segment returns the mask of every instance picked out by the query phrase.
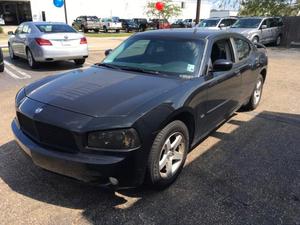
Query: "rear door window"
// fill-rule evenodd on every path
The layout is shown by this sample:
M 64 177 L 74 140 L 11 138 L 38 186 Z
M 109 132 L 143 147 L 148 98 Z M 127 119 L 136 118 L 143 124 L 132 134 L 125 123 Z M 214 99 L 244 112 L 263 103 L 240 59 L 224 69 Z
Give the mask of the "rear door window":
M 226 38 L 226 39 L 219 40 L 214 43 L 212 49 L 211 58 L 211 62 L 212 64 L 216 61 L 220 59 L 230 60 L 230 61 L 234 62 L 234 60 L 231 43 L 229 39 Z
M 251 48 L 248 42 L 242 39 L 238 38 L 234 38 L 234 42 L 237 53 L 237 57 L 239 61 L 241 61 L 245 59 L 250 55 L 251 49 Z

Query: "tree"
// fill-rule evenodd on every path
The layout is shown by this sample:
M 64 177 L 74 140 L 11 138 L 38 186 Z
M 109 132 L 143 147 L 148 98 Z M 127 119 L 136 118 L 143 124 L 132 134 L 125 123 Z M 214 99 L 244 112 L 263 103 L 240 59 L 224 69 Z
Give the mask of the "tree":
M 241 6 L 239 14 L 243 16 L 290 16 L 297 15 L 300 9 L 299 5 L 295 4 L 295 1 L 291 0 L 244 0 L 241 2 Z
M 173 3 L 172 0 L 161 0 L 160 2 L 164 3 L 164 8 L 162 11 L 158 11 L 155 6 L 155 5 L 157 1 L 153 2 L 148 2 L 147 6 L 147 10 L 146 13 L 148 17 L 153 18 L 160 18 L 165 19 L 167 20 L 172 17 L 176 17 L 180 15 L 182 10 L 180 6 Z

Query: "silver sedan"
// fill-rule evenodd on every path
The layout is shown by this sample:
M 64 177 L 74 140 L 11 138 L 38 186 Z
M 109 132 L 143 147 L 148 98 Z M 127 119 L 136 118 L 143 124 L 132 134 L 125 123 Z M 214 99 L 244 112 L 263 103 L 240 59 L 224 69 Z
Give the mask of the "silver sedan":
M 88 48 L 87 41 L 83 34 L 79 33 L 70 26 L 66 24 L 62 23 L 36 22 L 25 22 L 18 26 L 15 32 L 9 32 L 10 37 L 8 42 L 10 58 L 15 59 L 19 57 L 27 59 L 28 63 L 31 68 L 36 68 L 39 62 L 48 62 L 64 60 L 74 60 L 76 65 L 83 65 L 88 55 Z

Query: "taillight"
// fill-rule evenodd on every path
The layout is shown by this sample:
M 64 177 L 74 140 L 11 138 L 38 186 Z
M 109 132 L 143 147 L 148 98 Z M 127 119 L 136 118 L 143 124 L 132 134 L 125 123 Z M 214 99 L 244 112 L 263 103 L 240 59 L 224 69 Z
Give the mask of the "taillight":
M 37 38 L 35 39 L 38 45 L 43 46 L 51 46 L 52 44 L 49 40 L 41 38 Z
M 84 37 L 80 39 L 80 44 L 87 44 L 87 39 Z

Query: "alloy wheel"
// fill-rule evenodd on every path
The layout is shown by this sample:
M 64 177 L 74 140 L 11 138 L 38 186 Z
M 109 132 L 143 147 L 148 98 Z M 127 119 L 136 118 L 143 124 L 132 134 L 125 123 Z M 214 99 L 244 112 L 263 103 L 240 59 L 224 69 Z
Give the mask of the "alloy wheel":
M 255 105 L 259 103 L 261 97 L 262 89 L 262 81 L 260 80 L 258 80 L 254 91 L 253 97 L 254 103 Z
M 28 63 L 31 68 L 33 65 L 33 59 L 32 55 L 30 51 L 28 51 L 27 54 Z
M 186 146 L 185 141 L 183 134 L 176 132 L 169 136 L 166 140 L 162 148 L 160 156 L 159 164 L 159 168 L 160 174 L 162 178 L 169 178 L 173 176 L 177 171 L 180 167 L 184 158 L 185 146 Z

